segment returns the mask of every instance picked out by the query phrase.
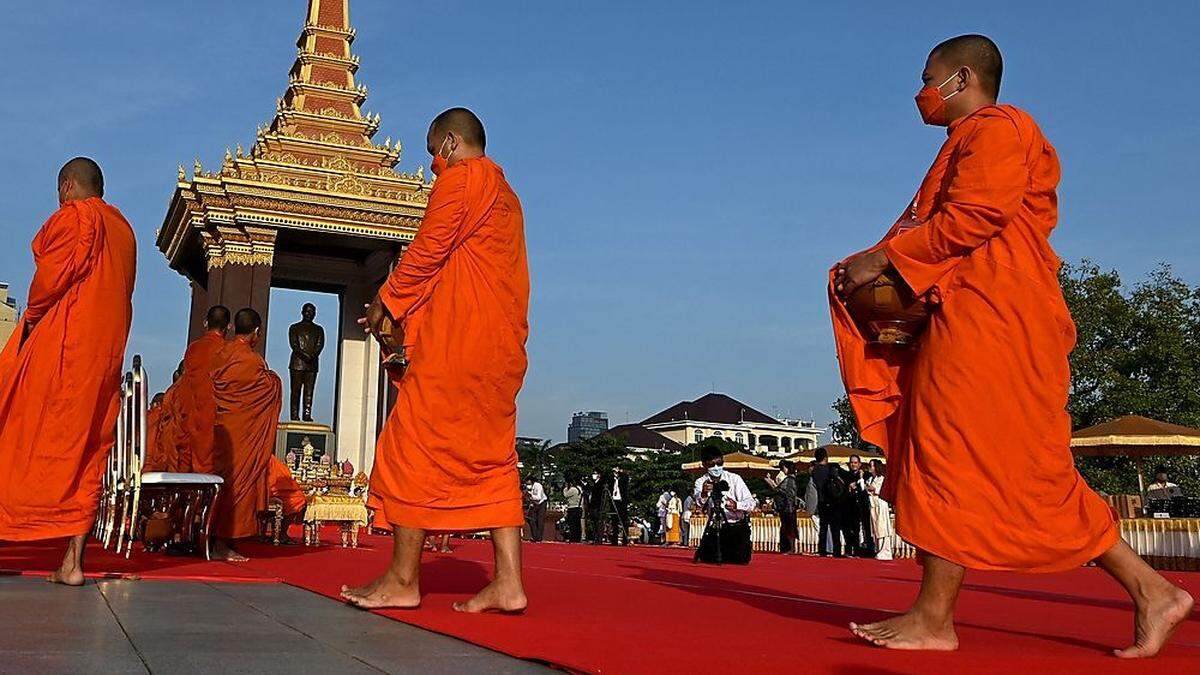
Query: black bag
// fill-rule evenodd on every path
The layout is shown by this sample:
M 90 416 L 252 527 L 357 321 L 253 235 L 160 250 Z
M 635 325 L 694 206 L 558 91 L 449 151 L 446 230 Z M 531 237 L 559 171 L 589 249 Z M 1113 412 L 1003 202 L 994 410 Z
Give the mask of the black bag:
M 836 503 L 841 501 L 846 495 L 848 491 L 847 485 L 839 472 L 835 470 L 830 475 L 824 486 L 825 499 L 829 503 Z

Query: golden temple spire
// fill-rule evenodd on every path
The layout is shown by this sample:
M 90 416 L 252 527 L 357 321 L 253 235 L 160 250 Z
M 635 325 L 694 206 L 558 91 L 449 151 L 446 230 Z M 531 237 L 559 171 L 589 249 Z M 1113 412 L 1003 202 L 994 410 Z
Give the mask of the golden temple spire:
M 377 145 L 371 140 L 379 128 L 379 116 L 364 115 L 361 107 L 367 96 L 367 87 L 355 81 L 360 61 L 350 50 L 356 34 L 349 23 L 348 0 L 309 0 L 305 23 L 297 41 L 298 53 L 288 77 L 287 89 L 276 105 L 276 114 L 263 137 L 251 151 L 255 157 L 264 150 L 263 141 L 268 141 L 281 152 L 311 159 L 338 157 L 365 168 L 393 168 L 400 158 L 398 146 Z

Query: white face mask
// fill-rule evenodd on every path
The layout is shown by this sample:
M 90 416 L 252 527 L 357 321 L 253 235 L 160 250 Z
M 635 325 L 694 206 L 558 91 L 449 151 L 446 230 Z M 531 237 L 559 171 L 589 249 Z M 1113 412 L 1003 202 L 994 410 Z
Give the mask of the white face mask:
M 720 478 L 723 474 L 724 470 L 722 465 L 717 465 L 716 466 L 710 467 L 707 470 L 708 475 L 713 478 Z

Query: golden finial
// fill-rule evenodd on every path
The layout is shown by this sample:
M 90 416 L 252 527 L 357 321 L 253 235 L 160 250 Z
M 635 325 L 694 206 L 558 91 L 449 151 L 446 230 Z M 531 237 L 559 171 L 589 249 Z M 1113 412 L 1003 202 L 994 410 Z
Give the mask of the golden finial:
M 184 168 L 181 163 L 178 167 L 178 182 L 182 182 L 186 181 L 186 173 Z
M 236 147 L 236 157 L 240 158 L 244 157 L 244 150 L 242 145 L 239 142 Z
M 420 165 L 416 173 L 416 176 L 419 181 L 424 181 L 424 166 Z
M 194 177 L 199 177 L 202 175 L 203 171 L 202 165 L 200 160 L 198 157 L 194 160 L 193 173 Z
M 384 142 L 385 147 L 390 149 L 392 144 L 392 140 L 390 136 L 387 136 Z

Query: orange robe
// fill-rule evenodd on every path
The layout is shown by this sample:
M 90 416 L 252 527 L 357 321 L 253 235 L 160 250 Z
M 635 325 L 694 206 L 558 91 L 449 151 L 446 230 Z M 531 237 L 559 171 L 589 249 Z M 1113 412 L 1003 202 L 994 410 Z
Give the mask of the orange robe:
M 27 309 L 0 356 L 0 540 L 32 540 L 85 534 L 91 527 L 98 501 L 105 460 L 114 443 L 124 352 L 131 322 L 136 263 L 136 244 L 132 228 L 116 208 L 97 198 L 68 202 L 49 218 L 32 242 L 36 268 L 29 292 Z
M 1060 263 L 1048 241 L 1057 219 L 1056 192 L 1060 174 L 1056 152 L 1027 113 L 1008 105 L 987 107 L 953 124 L 910 209 L 919 225 L 901 230 L 899 222 L 878 245 L 916 293 L 928 293 L 936 304 L 927 329 L 909 350 L 868 345 L 831 289 L 830 299 L 841 372 L 864 439 L 885 449 L 889 464 L 883 497 L 895 505 L 898 533 L 919 548 L 969 568 L 1045 572 L 1077 568 L 1115 545 L 1118 535 L 1110 509 L 1085 483 L 1075 468 L 1069 446 L 1071 419 L 1066 411 L 1070 374 L 1067 356 L 1074 345 L 1075 329 L 1056 278 Z
M 173 387 L 179 390 L 179 464 L 182 471 L 198 473 L 214 473 L 213 443 L 216 409 L 212 372 L 219 364 L 218 355 L 227 342 L 220 332 L 208 331 L 188 345 L 183 358 L 183 373 Z
M 252 536 L 258 533 L 257 514 L 267 507 L 270 491 L 270 469 L 282 399 L 282 386 L 279 377 L 269 369 L 265 360 L 244 341 L 236 339 L 227 343 L 216 357 L 220 364 L 212 373 L 216 410 L 213 451 L 216 473 L 224 479 L 214 514 L 214 533 L 222 539 L 234 539 Z
M 145 461 L 143 465 L 143 472 L 173 472 L 180 471 L 179 440 L 179 417 L 176 410 L 179 390 L 173 386 L 166 391 L 160 404 L 151 406 L 147 412 L 147 432 Z
M 521 206 L 499 167 L 487 157 L 462 160 L 444 171 L 435 182 L 420 230 L 379 293 L 390 314 L 403 325 L 409 369 L 399 381 L 396 402 L 379 437 L 370 488 L 382 504 L 387 521 L 395 525 L 436 530 L 468 530 L 520 526 L 524 522 L 515 448 L 516 401 L 527 367 L 526 350 L 529 283 Z
M 272 454 L 270 458 L 269 470 L 269 492 L 271 497 L 277 498 L 282 502 L 284 514 L 289 515 L 297 513 L 303 513 L 307 505 L 307 499 L 303 490 L 295 480 L 289 468 L 280 460 Z

